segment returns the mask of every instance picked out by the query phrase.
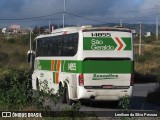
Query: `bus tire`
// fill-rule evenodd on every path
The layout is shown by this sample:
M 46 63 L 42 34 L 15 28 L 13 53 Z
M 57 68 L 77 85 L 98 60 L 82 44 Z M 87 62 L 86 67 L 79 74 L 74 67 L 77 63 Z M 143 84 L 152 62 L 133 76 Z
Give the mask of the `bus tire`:
M 73 101 L 70 99 L 69 98 L 68 86 L 67 88 L 66 86 L 65 91 L 65 96 L 66 102 L 67 104 L 72 105 Z
M 37 78 L 36 83 L 36 87 L 38 92 L 40 90 L 39 85 L 39 80 Z
M 65 103 L 66 101 L 65 97 L 65 93 L 64 86 L 63 88 L 61 84 L 59 87 L 59 96 L 60 98 L 59 99 L 61 103 Z

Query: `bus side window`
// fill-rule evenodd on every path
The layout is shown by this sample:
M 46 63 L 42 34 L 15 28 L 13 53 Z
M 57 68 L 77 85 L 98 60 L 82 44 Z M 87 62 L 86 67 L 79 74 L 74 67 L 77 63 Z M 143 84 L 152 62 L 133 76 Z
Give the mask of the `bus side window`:
M 48 56 L 51 56 L 52 49 L 51 40 L 49 37 L 47 38 L 46 39 L 46 52 L 48 52 L 44 55 Z
M 63 38 L 63 43 L 62 52 L 62 56 L 65 56 L 66 48 L 67 46 L 66 41 L 64 35 Z
M 77 36 L 79 35 L 75 34 L 67 34 L 69 35 L 65 35 L 63 38 L 63 54 L 61 55 L 66 56 L 74 56 L 76 54 L 78 45 L 78 37 Z
M 72 44 L 67 42 L 69 42 L 69 37 L 70 36 L 66 35 L 64 36 L 63 37 L 63 51 L 62 55 L 65 56 L 69 56 L 69 44 Z
M 42 43 L 41 52 L 41 56 L 44 56 L 46 51 L 45 48 L 45 38 L 42 38 L 42 42 L 41 45 Z
M 78 47 L 78 34 L 76 33 L 77 34 L 73 34 L 72 43 L 73 41 L 73 54 L 75 55 L 77 53 Z
M 50 55 L 48 56 L 60 56 L 61 54 L 62 44 L 62 40 L 60 36 L 55 36 L 57 37 L 54 36 L 52 37 L 51 37 L 48 43 L 49 44 L 48 47 L 49 52 L 50 50 Z
M 56 56 L 57 55 L 57 51 L 56 46 L 57 48 L 57 42 L 55 38 L 53 42 L 52 40 L 52 49 L 53 53 L 52 56 Z
M 57 39 L 58 43 L 58 47 L 57 45 L 58 49 L 58 56 L 61 56 L 62 54 L 62 37 L 60 36 L 59 35 Z
M 37 58 L 39 56 L 41 56 L 42 52 L 41 54 L 42 48 L 42 40 L 41 39 L 37 39 L 37 43 L 36 54 Z
M 72 56 L 74 55 L 73 51 L 74 47 L 73 49 L 74 44 L 73 41 L 73 36 L 71 35 L 69 35 L 68 44 L 68 50 L 69 54 L 67 55 Z
M 33 45 L 33 51 L 36 51 L 36 41 L 38 40 L 34 40 Z
M 49 45 L 49 38 L 46 37 L 42 39 L 42 45 L 43 43 L 42 52 L 42 56 L 49 56 L 49 48 L 50 50 Z

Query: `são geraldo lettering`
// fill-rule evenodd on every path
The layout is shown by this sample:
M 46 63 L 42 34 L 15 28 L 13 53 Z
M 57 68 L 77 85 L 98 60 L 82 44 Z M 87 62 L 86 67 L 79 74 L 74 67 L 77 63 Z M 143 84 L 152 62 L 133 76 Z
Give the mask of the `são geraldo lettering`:
M 108 45 L 108 46 L 103 44 L 105 43 L 101 40 L 96 39 L 92 39 L 91 42 L 91 49 L 94 50 L 113 50 L 116 48 L 114 46 Z

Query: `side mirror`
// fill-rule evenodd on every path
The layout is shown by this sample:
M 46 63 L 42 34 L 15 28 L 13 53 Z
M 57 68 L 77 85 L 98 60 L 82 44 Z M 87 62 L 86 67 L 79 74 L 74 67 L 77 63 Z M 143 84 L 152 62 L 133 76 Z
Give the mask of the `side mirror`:
M 29 50 L 27 53 L 27 62 L 30 63 L 30 67 L 33 68 L 34 65 L 35 53 L 33 50 Z
M 27 61 L 28 63 L 32 62 L 33 57 L 34 59 L 35 54 L 33 50 L 29 50 L 27 53 Z

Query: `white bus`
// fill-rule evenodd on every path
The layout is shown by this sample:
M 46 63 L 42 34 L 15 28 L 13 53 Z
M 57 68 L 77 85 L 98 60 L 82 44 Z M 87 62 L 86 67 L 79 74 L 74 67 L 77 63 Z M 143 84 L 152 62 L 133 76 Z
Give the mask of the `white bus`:
M 41 90 L 44 88 L 40 86 L 40 82 L 47 81 L 47 85 L 50 90 L 53 89 L 53 94 L 62 94 L 61 101 L 70 104 L 74 101 L 83 100 L 83 99 L 92 100 L 117 101 L 126 95 L 130 97 L 132 96 L 132 91 L 134 82 L 133 75 L 134 70 L 133 49 L 133 40 L 131 30 L 125 28 L 103 27 L 98 27 L 85 26 L 81 27 L 68 27 L 55 30 L 51 34 L 45 35 L 41 35 L 35 38 L 32 51 L 34 67 L 32 77 L 32 89 L 37 90 Z M 31 55 L 29 53 L 29 58 Z

